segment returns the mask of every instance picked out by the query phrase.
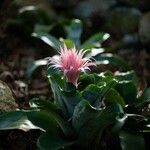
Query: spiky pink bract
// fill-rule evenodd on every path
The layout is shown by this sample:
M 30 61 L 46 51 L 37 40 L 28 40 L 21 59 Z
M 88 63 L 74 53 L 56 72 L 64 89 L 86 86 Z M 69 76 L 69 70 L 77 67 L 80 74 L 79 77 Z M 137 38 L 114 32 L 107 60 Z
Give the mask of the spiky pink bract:
M 89 66 L 91 66 L 96 65 L 89 60 L 84 57 L 82 56 L 84 56 L 84 52 L 82 50 L 78 51 L 77 51 L 75 47 L 73 48 L 68 49 L 64 43 L 64 47 L 62 49 L 61 47 L 60 55 L 57 57 L 53 57 L 49 59 L 50 61 L 50 63 L 54 64 L 52 65 L 53 67 L 61 69 L 66 77 L 68 82 L 73 83 L 76 87 L 77 85 L 77 81 L 79 77 L 80 72 L 82 71 L 89 70 Z

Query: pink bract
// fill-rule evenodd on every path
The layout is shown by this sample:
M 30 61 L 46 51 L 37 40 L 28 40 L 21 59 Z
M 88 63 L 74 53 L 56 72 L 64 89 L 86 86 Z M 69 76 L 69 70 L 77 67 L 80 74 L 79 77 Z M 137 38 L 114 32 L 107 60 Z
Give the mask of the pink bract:
M 77 85 L 77 81 L 79 77 L 80 72 L 82 71 L 89 70 L 89 66 L 92 66 L 96 64 L 90 61 L 92 60 L 88 60 L 88 59 L 84 57 L 83 58 L 84 54 L 83 50 L 78 51 L 75 47 L 73 48 L 68 49 L 64 43 L 64 47 L 62 49 L 61 47 L 60 55 L 57 57 L 53 57 L 49 59 L 50 61 L 53 65 L 53 67 L 58 68 L 63 71 L 64 75 L 65 75 L 68 82 L 73 83 L 76 87 Z

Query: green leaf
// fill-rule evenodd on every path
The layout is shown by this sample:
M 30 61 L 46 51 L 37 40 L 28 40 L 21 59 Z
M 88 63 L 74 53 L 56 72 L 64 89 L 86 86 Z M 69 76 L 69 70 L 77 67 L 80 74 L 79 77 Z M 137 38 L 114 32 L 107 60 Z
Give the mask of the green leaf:
M 72 120 L 72 125 L 74 129 L 78 132 L 84 127 L 82 126 L 86 126 L 87 125 L 88 127 L 88 124 L 86 124 L 88 121 L 96 117 L 97 117 L 100 112 L 100 110 L 95 110 L 97 109 L 92 108 L 88 102 L 89 101 L 83 100 L 79 103 L 77 103 L 79 104 L 75 107 Z
M 32 75 L 37 68 L 42 66 L 46 66 L 48 61 L 44 59 L 39 59 L 41 60 L 37 60 L 31 63 L 28 67 L 26 71 L 26 74 L 28 78 L 31 78 Z
M 116 82 L 118 81 L 114 78 L 113 74 L 110 73 L 112 72 L 106 71 L 108 72 L 103 72 L 98 76 L 102 78 L 100 79 L 104 82 L 106 82 L 106 84 L 110 83 L 112 81 Z
M 144 138 L 141 134 L 137 134 L 125 132 L 124 131 L 120 133 L 120 138 L 122 150 L 135 150 L 133 149 L 140 150 L 145 150 L 145 147 Z
M 20 129 L 26 131 L 27 131 L 31 129 L 39 129 L 45 132 L 46 131 L 40 138 L 38 142 L 38 146 L 42 149 L 55 149 L 68 145 L 72 144 L 72 140 L 71 142 L 65 139 L 65 138 L 61 130 L 60 129 L 59 125 L 55 120 L 54 115 L 53 115 L 42 110 L 32 110 L 28 111 L 18 111 L 10 112 L 6 114 L 0 116 L 0 130 L 15 129 Z M 53 107 L 50 104 L 50 106 L 53 110 L 53 111 L 57 109 Z M 67 126 L 66 127 L 67 129 Z M 69 130 L 68 131 L 69 133 Z
M 58 51 L 60 51 L 60 48 L 62 44 L 58 39 L 51 35 L 47 33 L 43 32 L 39 32 L 37 33 L 32 33 L 32 35 L 33 37 L 41 39 L 41 40 L 53 48 Z
M 122 72 L 117 72 L 115 73 L 115 77 L 118 81 L 122 82 L 123 81 L 129 81 L 133 82 L 136 87 L 138 84 L 138 79 L 136 74 L 135 71 L 131 70 L 132 71 Z
M 75 106 L 82 100 L 82 98 L 79 92 L 77 91 L 76 90 L 73 94 L 73 92 L 69 92 L 63 91 L 62 94 L 62 99 L 64 102 L 66 107 L 67 113 L 69 116 L 70 117 L 72 117 Z
M 62 39 L 61 41 L 66 44 L 67 48 L 73 48 L 75 45 L 73 41 L 69 39 Z
M 0 115 L 0 130 L 18 129 L 20 129 L 26 131 L 30 130 L 31 129 L 39 129 L 44 130 L 39 127 L 35 125 L 29 120 L 27 116 L 27 112 L 23 111 L 11 111 L 13 112 L 6 113 L 2 115 Z
M 72 40 L 77 47 L 79 47 L 80 43 L 80 39 L 82 31 L 82 22 L 78 19 L 74 19 L 73 21 L 72 19 L 70 26 L 68 26 L 66 27 L 67 33 L 68 34 L 67 37 L 68 39 Z
M 147 127 L 147 126 L 150 120 L 144 116 L 142 115 L 140 115 L 136 113 L 134 114 L 127 114 L 128 119 L 127 117 L 124 127 L 125 130 L 131 132 L 129 131 L 136 132 L 141 132 L 141 134 L 143 130 L 148 128 Z
M 110 91 L 109 89 L 109 91 L 105 97 L 105 100 L 104 101 L 106 105 L 109 105 L 113 103 L 117 103 L 121 105 L 123 107 L 125 107 L 125 103 L 124 100 L 116 90 L 112 88 Z
M 95 84 L 90 84 L 83 92 L 83 97 L 87 100 L 89 101 L 92 106 L 97 108 L 99 107 L 101 102 L 105 96 L 111 89 L 112 88 L 116 85 L 116 81 L 112 79 L 108 82 L 107 80 L 108 83 L 104 82 L 101 83 L 103 84 L 99 86 L 93 85 Z
M 61 86 L 61 82 L 65 82 L 61 75 L 57 74 L 52 74 L 49 76 L 50 84 L 51 82 L 51 87 L 53 92 L 55 101 L 56 101 L 56 105 L 57 103 L 59 108 L 60 107 L 65 115 L 70 118 L 72 116 L 74 108 L 79 101 L 81 100 L 81 96 L 79 92 L 77 91 L 75 86 L 72 84 L 70 85 L 69 83 L 65 83 L 65 85 L 63 86 Z
M 95 56 L 104 52 L 105 50 L 102 48 L 89 48 L 91 49 L 86 49 L 84 50 L 86 57 L 90 59 L 91 58 Z
M 150 101 L 150 87 L 148 88 L 146 88 L 143 93 L 142 96 L 142 100 L 145 101 Z
M 41 9 L 38 8 L 34 6 L 25 6 L 20 9 L 18 14 L 17 17 L 18 20 L 22 21 L 22 23 L 28 26 L 29 25 L 37 23 L 42 24 L 49 24 L 51 23 L 51 19 L 50 18 L 47 14 L 46 12 Z
M 42 134 L 38 140 L 38 143 L 37 144 L 39 149 L 42 150 L 56 150 L 66 147 L 64 146 L 68 146 L 72 144 L 73 144 L 73 142 L 66 139 L 58 132 L 56 134 L 52 134 L 52 133 L 47 132 L 43 134 Z
M 45 110 L 51 112 L 53 114 L 54 113 L 55 115 L 55 113 L 59 115 L 62 115 L 63 116 L 61 109 L 57 107 L 58 106 L 52 103 L 52 102 L 40 99 L 35 98 L 31 100 L 30 101 L 29 103 L 31 108 L 37 108 L 41 110 Z
M 104 109 L 96 109 L 89 104 L 86 100 L 84 100 L 80 102 L 75 108 L 73 116 L 72 121 L 73 128 L 77 131 L 79 139 L 78 141 L 81 145 L 84 144 L 84 146 L 88 146 L 86 148 L 94 141 L 95 141 L 99 142 L 99 139 L 101 139 L 102 133 L 108 126 L 117 124 L 120 122 L 121 125 L 119 127 L 118 125 L 119 130 L 122 125 L 125 119 L 124 117 L 121 121 L 121 119 L 123 116 L 123 111 L 119 104 L 114 104 Z M 83 142 L 85 141 L 89 141 L 87 143 Z M 92 143 L 94 144 L 96 142 Z M 122 117 L 121 115 L 122 113 Z
M 25 111 L 21 110 L 20 111 L 16 111 L 10 112 L 0 116 L 0 128 L 1 130 L 12 129 L 21 129 L 27 131 L 31 129 L 35 129 L 48 130 L 52 132 L 56 130 L 58 130 L 58 125 L 55 120 L 52 116 L 45 112 L 41 112 L 36 110 Z
M 128 65 L 126 61 L 117 55 L 109 53 L 102 53 L 104 54 L 99 54 L 93 57 L 96 61 L 96 63 L 97 65 L 102 64 L 111 64 L 115 66 L 121 67 L 122 69 L 126 71 L 127 70 L 131 70 L 131 69 Z
M 101 95 L 102 87 L 100 87 L 94 84 L 90 84 L 90 85 L 86 87 L 86 88 L 83 92 L 82 94 L 84 99 L 86 99 L 93 107 L 96 102 L 99 102 L 103 99 L 100 99 Z
M 79 83 L 81 84 L 78 85 L 78 89 L 85 89 L 88 85 L 93 84 L 94 84 L 98 85 L 100 81 L 101 83 L 102 79 L 102 78 L 98 76 L 99 75 L 95 73 L 89 74 L 84 74 L 86 73 L 82 74 L 81 74 L 79 78 Z
M 104 98 L 111 89 L 112 88 L 117 84 L 116 80 L 114 79 L 112 79 L 109 81 L 110 80 L 106 81 L 106 84 L 107 85 L 103 86 L 101 93 L 101 99 Z M 106 80 L 106 79 L 105 78 L 105 80 Z M 108 83 L 107 84 L 107 82 L 108 82 Z
M 123 98 L 126 104 L 133 104 L 137 102 L 137 97 L 136 99 L 137 94 L 137 90 L 134 84 L 132 83 L 134 82 L 128 81 L 121 81 L 123 82 L 119 82 L 116 86 L 115 88 L 120 94 Z
M 38 111 L 40 110 L 36 111 L 31 111 L 27 113 L 28 119 L 35 125 L 41 128 L 46 131 L 50 131 L 48 132 L 54 133 L 59 129 L 60 129 L 59 125 L 56 121 L 54 117 L 50 114 L 46 112 L 42 111 Z
M 94 84 L 98 86 L 104 86 L 104 84 L 107 84 L 112 81 L 113 82 L 117 82 L 117 80 L 116 80 L 111 72 L 104 72 L 100 74 L 93 73 L 91 74 L 81 74 L 79 78 L 79 83 L 80 83 L 78 87 L 80 90 L 80 88 L 85 89 L 88 85 L 93 84 Z
M 40 24 L 36 24 L 34 27 L 34 31 L 33 32 L 35 33 L 44 32 L 48 33 L 53 27 L 53 25 L 46 25 Z
M 56 105 L 51 102 L 43 100 L 37 99 L 33 99 L 30 101 L 30 105 L 31 107 L 40 109 L 41 111 L 45 111 L 49 113 L 49 114 L 53 116 L 53 117 L 57 122 L 62 130 L 66 136 L 70 136 L 73 135 L 73 131 L 68 121 L 66 119 L 65 121 L 64 115 L 61 109 L 56 106 L 58 105 Z
M 100 43 L 107 39 L 109 36 L 109 34 L 107 33 L 97 33 L 93 35 L 81 45 L 81 48 L 86 49 L 92 48 L 95 47 L 100 47 Z
M 61 75 L 56 73 L 50 72 L 48 76 L 48 77 L 51 87 L 54 97 L 54 99 L 59 108 L 61 108 L 63 112 L 66 116 L 68 116 L 65 104 L 62 98 L 62 89 L 61 85 L 63 84 L 63 80 Z
M 103 73 L 99 75 L 95 74 L 85 74 L 80 77 L 79 82 L 81 82 L 81 86 L 80 84 L 79 89 L 82 88 L 83 88 L 83 90 L 82 94 L 84 99 L 88 100 L 93 107 L 99 107 L 101 104 L 101 102 L 103 99 L 111 89 L 112 88 L 117 84 L 117 82 L 113 76 L 114 75 L 110 75 L 110 73 Z M 85 86 L 84 83 L 87 83 Z M 84 88 L 82 87 L 83 85 L 84 87 Z

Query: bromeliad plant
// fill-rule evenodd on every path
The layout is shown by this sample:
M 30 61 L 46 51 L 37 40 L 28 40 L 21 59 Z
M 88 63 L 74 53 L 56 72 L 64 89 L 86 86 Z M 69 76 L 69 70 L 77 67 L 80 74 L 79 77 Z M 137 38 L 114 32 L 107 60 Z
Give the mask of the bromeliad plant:
M 134 71 L 130 71 L 122 73 L 118 73 L 114 74 L 110 72 L 103 72 L 99 74 L 86 72 L 90 70 L 90 65 L 95 67 L 96 61 L 92 63 L 92 60 L 87 59 L 84 52 L 82 50 L 78 51 L 75 47 L 69 49 L 64 45 L 59 54 L 53 57 L 48 58 L 48 76 L 53 94 L 54 101 L 52 102 L 40 99 L 32 99 L 30 102 L 30 110 L 18 110 L 4 114 L 0 116 L 0 130 L 13 129 L 21 129 L 27 131 L 30 129 L 37 129 L 41 130 L 41 135 L 38 140 L 37 143 L 38 148 L 42 150 L 56 150 L 60 149 L 69 150 L 75 150 L 77 149 L 88 150 L 110 149 L 131 150 L 135 149 L 140 150 L 144 150 L 146 147 L 146 143 L 144 139 L 144 133 L 149 131 L 150 115 L 142 110 L 144 109 L 148 111 L 148 107 L 146 107 L 150 100 L 149 89 L 146 89 L 140 96 L 137 87 L 137 79 Z

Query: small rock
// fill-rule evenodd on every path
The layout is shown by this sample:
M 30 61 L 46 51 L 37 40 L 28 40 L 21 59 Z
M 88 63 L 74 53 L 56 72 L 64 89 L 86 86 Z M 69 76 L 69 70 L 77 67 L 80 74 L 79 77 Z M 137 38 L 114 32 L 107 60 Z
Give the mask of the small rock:
M 18 99 L 23 98 L 24 99 L 28 94 L 28 85 L 22 81 L 18 80 L 17 79 L 14 83 L 15 86 L 14 91 L 15 94 Z
M 2 71 L 4 72 L 0 74 L 0 80 L 1 80 L 5 82 L 13 82 L 14 80 L 13 74 L 11 72 L 7 71 Z
M 12 91 L 11 90 L 7 85 L 5 82 L 1 81 L 0 82 L 0 114 L 2 113 L 11 111 L 17 108 L 18 107 L 17 103 L 16 103 L 14 98 L 13 95 Z

